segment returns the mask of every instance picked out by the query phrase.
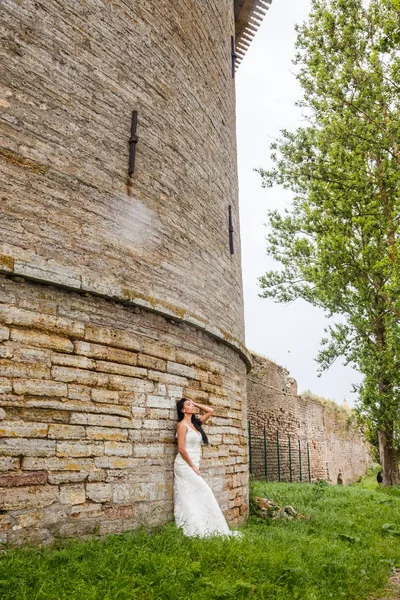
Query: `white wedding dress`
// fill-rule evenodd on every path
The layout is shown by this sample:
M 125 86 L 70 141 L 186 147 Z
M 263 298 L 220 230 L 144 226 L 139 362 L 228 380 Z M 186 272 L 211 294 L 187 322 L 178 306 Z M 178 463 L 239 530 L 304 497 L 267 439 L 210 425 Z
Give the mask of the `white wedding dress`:
M 203 478 L 195 473 L 178 452 L 174 464 L 174 511 L 176 526 L 182 528 L 185 535 L 203 537 L 217 534 L 230 536 L 239 533 L 230 531 L 222 512 L 212 491 Z M 185 448 L 195 466 L 199 468 L 202 438 L 201 433 L 188 426 L 185 442 Z

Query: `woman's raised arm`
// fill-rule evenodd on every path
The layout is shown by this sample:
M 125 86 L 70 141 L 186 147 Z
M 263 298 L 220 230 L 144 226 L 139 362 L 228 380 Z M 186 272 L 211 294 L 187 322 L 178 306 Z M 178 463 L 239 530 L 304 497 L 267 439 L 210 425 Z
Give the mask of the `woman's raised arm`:
M 205 412 L 206 413 L 199 418 L 199 419 L 202 424 L 208 420 L 212 415 L 214 411 L 210 406 L 200 404 L 193 402 L 193 405 L 201 410 Z

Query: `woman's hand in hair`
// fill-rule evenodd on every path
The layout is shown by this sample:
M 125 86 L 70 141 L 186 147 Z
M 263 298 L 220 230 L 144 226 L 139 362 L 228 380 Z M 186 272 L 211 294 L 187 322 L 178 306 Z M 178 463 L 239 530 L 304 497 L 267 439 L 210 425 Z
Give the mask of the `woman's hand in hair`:
M 210 406 L 199 404 L 192 401 L 192 404 L 197 408 L 205 412 L 204 413 L 199 419 L 201 424 L 205 423 L 212 415 L 214 411 L 213 410 Z

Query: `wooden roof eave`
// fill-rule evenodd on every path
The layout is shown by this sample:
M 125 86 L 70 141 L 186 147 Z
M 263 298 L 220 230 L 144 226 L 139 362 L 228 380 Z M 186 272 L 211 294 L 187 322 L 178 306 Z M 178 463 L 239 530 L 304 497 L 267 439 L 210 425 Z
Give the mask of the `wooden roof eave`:
M 235 26 L 235 42 L 237 59 L 236 62 L 237 69 L 246 52 L 251 42 L 271 4 L 272 0 L 234 0 Z

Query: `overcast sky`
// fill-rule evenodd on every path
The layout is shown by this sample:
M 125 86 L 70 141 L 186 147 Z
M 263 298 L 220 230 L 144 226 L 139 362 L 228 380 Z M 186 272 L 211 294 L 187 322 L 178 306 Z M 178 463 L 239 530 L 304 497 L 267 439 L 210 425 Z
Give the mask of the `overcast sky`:
M 276 304 L 271 299 L 260 299 L 257 278 L 274 265 L 265 250 L 267 212 L 269 208 L 281 207 L 290 202 L 291 194 L 278 188 L 262 189 L 260 176 L 252 169 L 260 166 L 267 167 L 269 163 L 269 147 L 272 140 L 279 136 L 279 131 L 284 128 L 292 130 L 302 124 L 301 110 L 293 105 L 301 96 L 301 90 L 294 76 L 292 62 L 295 39 L 294 24 L 304 21 L 307 17 L 310 5 L 309 0 L 274 0 L 236 75 L 238 161 L 239 173 L 243 277 L 245 302 L 246 342 L 248 349 L 264 355 L 288 369 L 298 383 L 299 393 L 309 389 L 316 394 L 332 399 L 341 404 L 344 398 L 352 405 L 356 397 L 351 391 L 351 384 L 360 381 L 360 374 L 336 361 L 329 371 L 318 377 L 315 359 L 328 322 L 322 311 L 300 300 L 290 304 Z

